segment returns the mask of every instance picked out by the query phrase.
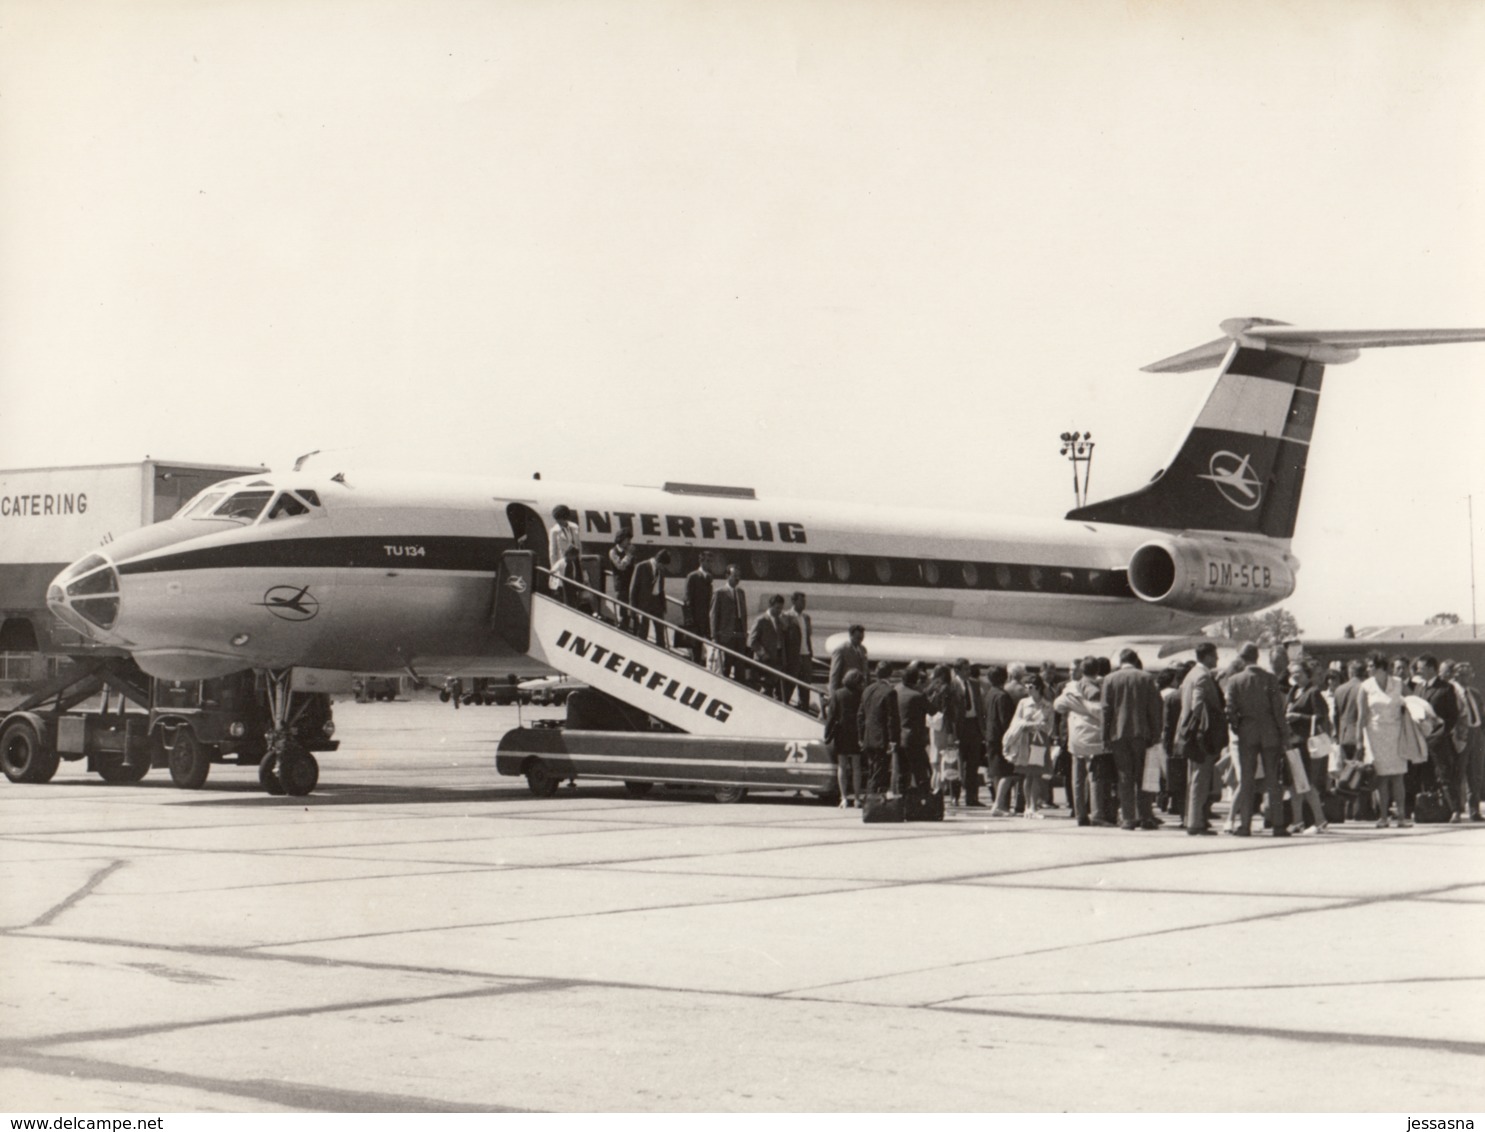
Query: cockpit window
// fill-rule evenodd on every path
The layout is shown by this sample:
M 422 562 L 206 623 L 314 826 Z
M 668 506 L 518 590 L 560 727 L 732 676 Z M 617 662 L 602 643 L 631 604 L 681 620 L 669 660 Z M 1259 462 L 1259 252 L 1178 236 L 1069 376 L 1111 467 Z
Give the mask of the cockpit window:
M 309 510 L 308 506 L 294 495 L 285 491 L 276 498 L 267 515 L 267 520 L 271 521 L 277 519 L 307 514 Z
M 296 489 L 297 495 L 310 504 L 315 507 L 320 507 L 321 505 L 317 492 L 307 489 Z
M 223 497 L 225 493 L 221 491 L 208 491 L 200 493 L 194 500 L 189 502 L 174 516 L 178 518 L 192 517 L 201 518 L 206 516 L 210 511 Z
M 271 491 L 241 491 L 234 494 L 217 507 L 212 517 L 230 519 L 251 522 L 257 518 L 273 495 Z

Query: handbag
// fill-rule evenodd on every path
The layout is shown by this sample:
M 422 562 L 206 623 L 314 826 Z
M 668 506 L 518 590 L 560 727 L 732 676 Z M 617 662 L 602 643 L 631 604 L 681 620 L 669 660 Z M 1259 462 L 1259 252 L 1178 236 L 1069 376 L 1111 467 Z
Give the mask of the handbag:
M 1413 816 L 1415 821 L 1421 824 L 1437 824 L 1448 823 L 1452 815 L 1451 809 L 1440 791 L 1421 791 L 1415 796 Z
M 1296 795 L 1308 793 L 1311 787 L 1305 765 L 1305 759 L 1298 747 L 1286 749 L 1285 754 L 1289 769 L 1291 779 L 1290 784 Z
M 1330 759 L 1336 745 L 1330 736 L 1320 731 L 1309 738 L 1306 745 L 1309 756 L 1316 759 L 1323 758 Z
M 1144 757 L 1141 790 L 1150 793 L 1159 793 L 1161 786 L 1161 779 L 1166 767 L 1166 756 L 1162 743 L 1155 743 L 1146 748 Z

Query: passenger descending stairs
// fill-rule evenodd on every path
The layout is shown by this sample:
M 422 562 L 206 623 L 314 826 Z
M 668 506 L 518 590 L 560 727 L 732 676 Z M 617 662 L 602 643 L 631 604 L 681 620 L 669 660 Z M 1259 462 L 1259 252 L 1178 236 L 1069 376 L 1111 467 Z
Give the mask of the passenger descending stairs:
M 505 553 L 497 578 L 493 619 L 496 630 L 511 645 L 545 665 L 690 734 L 720 738 L 804 740 L 818 742 L 822 727 L 819 718 L 714 672 L 684 656 L 637 637 L 545 594 L 534 579 L 530 552 L 514 551 Z

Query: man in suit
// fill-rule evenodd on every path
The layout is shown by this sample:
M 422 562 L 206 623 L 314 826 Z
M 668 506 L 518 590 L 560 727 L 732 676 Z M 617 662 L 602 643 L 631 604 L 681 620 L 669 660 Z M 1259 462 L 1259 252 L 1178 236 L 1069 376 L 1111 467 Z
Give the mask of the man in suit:
M 900 771 L 904 792 L 912 786 L 925 791 L 931 789 L 932 770 L 928 754 L 929 739 L 927 719 L 931 711 L 929 700 L 921 689 L 921 670 L 915 665 L 911 665 L 904 673 L 902 681 L 897 690 L 897 707 L 901 727 L 900 754 Z
M 985 709 L 978 673 L 972 670 L 967 659 L 962 658 L 956 661 L 954 675 L 951 681 L 951 696 L 954 716 L 958 725 L 958 736 L 966 807 L 981 807 L 985 805 L 979 799 L 980 768 L 983 764 L 984 740 L 983 730 Z
M 655 643 L 662 648 L 668 647 L 665 625 L 666 607 L 665 576 L 670 560 L 670 552 L 662 547 L 653 557 L 640 562 L 634 567 L 629 598 L 630 604 L 654 618 Z M 642 640 L 648 636 L 651 618 L 636 615 L 635 632 Z
M 1238 817 L 1231 831 L 1238 836 L 1250 836 L 1256 770 L 1261 760 L 1274 837 L 1289 837 L 1283 806 L 1280 764 L 1287 735 L 1287 725 L 1284 699 L 1274 675 L 1259 666 L 1259 648 L 1254 642 L 1244 643 L 1239 655 L 1245 666 L 1229 678 L 1226 690 L 1228 720 L 1237 738 L 1239 771 L 1238 793 L 1233 807 Z
M 1453 736 L 1460 719 L 1459 698 L 1452 681 L 1441 676 L 1438 659 L 1429 653 L 1418 656 L 1415 664 L 1425 682 L 1421 694 L 1433 708 L 1443 725 L 1427 742 L 1428 751 L 1439 793 L 1450 809 L 1452 823 L 1463 822 L 1463 799 L 1460 794 L 1464 783 L 1460 781 L 1458 755 Z
M 863 690 L 859 712 L 858 728 L 866 766 L 869 792 L 886 793 L 890 786 L 891 772 L 890 757 L 898 742 L 900 727 L 895 690 L 889 678 L 890 672 L 885 664 L 876 664 L 871 683 Z
M 683 612 L 683 625 L 689 632 L 686 642 L 696 663 L 705 663 L 705 642 L 710 636 L 710 614 L 713 592 L 713 577 L 709 568 L 708 555 L 703 551 L 697 568 L 686 576 Z
M 839 688 L 846 672 L 855 669 L 866 673 L 868 662 L 864 640 L 865 628 L 859 624 L 848 627 L 848 640 L 836 649 L 832 656 L 829 674 L 828 685 L 831 695 Z
M 1125 830 L 1158 829 L 1161 823 L 1155 819 L 1152 805 L 1153 795 L 1140 790 L 1146 750 L 1161 739 L 1163 719 L 1162 703 L 1155 679 L 1143 670 L 1137 652 L 1125 648 L 1119 655 L 1120 666 L 1104 680 L 1102 691 L 1105 748 L 1113 755 L 1117 774 L 1120 809 L 1120 827 Z
M 1336 688 L 1334 709 L 1337 739 L 1347 760 L 1354 760 L 1360 758 L 1361 724 L 1358 708 L 1358 694 L 1366 674 L 1366 663 L 1358 658 L 1347 663 L 1348 679 Z
M 764 667 L 759 669 L 762 691 L 781 700 L 785 699 L 784 683 L 776 673 L 786 671 L 785 645 L 786 631 L 783 619 L 784 599 L 780 593 L 770 596 L 766 611 L 756 618 L 749 633 L 748 643 L 751 655 Z
M 812 624 L 810 615 L 806 610 L 806 595 L 802 592 L 794 592 L 791 597 L 791 608 L 785 612 L 787 670 L 801 683 L 789 686 L 790 695 L 797 694 L 799 708 L 810 711 L 810 696 L 809 685 L 813 678 L 813 654 Z
M 740 568 L 734 564 L 726 567 L 726 585 L 713 593 L 709 616 L 711 640 L 729 651 L 722 656 L 722 675 L 732 679 L 743 680 L 747 679 L 747 666 L 739 657 L 746 647 L 747 619 L 747 601 L 745 592 L 740 585 Z
M 1216 762 L 1227 741 L 1227 731 L 1224 696 L 1214 676 L 1217 660 L 1216 644 L 1203 642 L 1196 649 L 1196 664 L 1186 675 L 1180 687 L 1180 714 L 1176 729 L 1175 745 L 1183 753 L 1187 763 L 1188 780 L 1184 819 L 1187 833 L 1194 836 L 1216 835 L 1210 826 L 1207 810 Z
M 1485 785 L 1485 701 L 1474 684 L 1474 672 L 1469 662 L 1460 662 L 1455 667 L 1455 679 L 1462 693 L 1462 717 L 1464 741 L 1460 759 L 1465 763 L 1465 795 L 1466 814 L 1469 821 L 1479 822 L 1485 819 L 1481 812 L 1482 789 Z

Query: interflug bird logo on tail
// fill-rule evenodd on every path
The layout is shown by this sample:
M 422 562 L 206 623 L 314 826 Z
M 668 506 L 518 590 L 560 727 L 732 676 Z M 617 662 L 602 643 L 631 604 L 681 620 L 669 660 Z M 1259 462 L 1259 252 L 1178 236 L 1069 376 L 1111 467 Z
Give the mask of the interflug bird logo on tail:
M 1256 510 L 1262 501 L 1262 482 L 1252 469 L 1250 455 L 1239 456 L 1234 452 L 1223 450 L 1214 453 L 1209 460 L 1209 472 L 1197 477 L 1213 482 L 1223 497 L 1234 506 L 1245 511 Z

